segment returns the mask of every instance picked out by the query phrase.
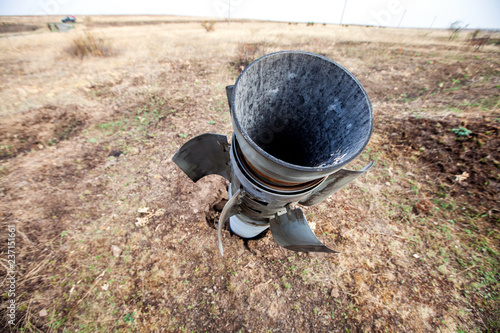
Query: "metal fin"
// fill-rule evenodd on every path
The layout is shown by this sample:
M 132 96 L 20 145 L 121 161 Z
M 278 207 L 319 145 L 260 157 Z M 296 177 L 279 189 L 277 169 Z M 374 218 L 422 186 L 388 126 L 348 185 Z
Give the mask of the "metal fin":
M 243 195 L 240 189 L 234 193 L 234 194 L 224 207 L 219 219 L 217 231 L 218 241 L 218 245 L 222 256 L 223 256 L 222 235 L 222 231 L 224 227 L 226 221 L 232 216 L 240 213 L 240 199 Z
M 226 86 L 226 93 L 230 110 L 230 112 L 232 112 L 233 106 L 233 93 L 235 85 L 228 85 L 230 86 Z
M 325 199 L 344 187 L 369 170 L 373 166 L 374 162 L 371 162 L 362 169 L 358 171 L 352 170 L 342 169 L 331 175 L 316 189 L 311 193 L 311 195 L 304 200 L 300 202 L 301 205 L 308 206 L 312 206 L 317 204 L 321 202 Z
M 271 232 L 276 243 L 281 246 L 289 250 L 300 252 L 318 252 L 341 253 L 331 249 L 321 243 L 310 228 L 304 215 L 301 209 L 297 208 L 293 210 L 287 207 L 287 213 L 270 219 L 270 226 Z
M 185 143 L 173 156 L 172 161 L 178 165 L 190 179 L 195 182 L 207 175 L 214 174 L 220 175 L 229 180 L 230 175 L 229 162 L 230 160 L 227 137 L 224 135 L 208 133 L 197 136 Z

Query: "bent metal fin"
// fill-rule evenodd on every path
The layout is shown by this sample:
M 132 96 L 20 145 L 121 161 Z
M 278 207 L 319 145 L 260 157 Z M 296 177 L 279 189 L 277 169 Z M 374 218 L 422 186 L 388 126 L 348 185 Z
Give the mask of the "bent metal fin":
M 374 162 L 371 162 L 362 169 L 358 171 L 345 169 L 342 169 L 327 177 L 327 179 L 317 188 L 304 200 L 300 201 L 300 204 L 306 206 L 312 206 L 317 204 L 321 202 L 327 198 L 353 181 L 360 176 L 365 173 L 373 166 Z
M 293 210 L 287 207 L 287 212 L 284 214 L 271 219 L 270 220 L 270 227 L 273 238 L 277 244 L 289 250 L 300 252 L 317 252 L 340 253 L 340 252 L 331 249 L 322 243 L 315 235 L 311 229 L 301 209 L 297 208 Z
M 207 175 L 214 174 L 220 175 L 228 180 L 230 179 L 230 166 L 229 146 L 226 135 L 207 133 L 198 136 L 185 143 L 173 156 L 172 161 L 179 166 L 190 179 L 195 182 Z

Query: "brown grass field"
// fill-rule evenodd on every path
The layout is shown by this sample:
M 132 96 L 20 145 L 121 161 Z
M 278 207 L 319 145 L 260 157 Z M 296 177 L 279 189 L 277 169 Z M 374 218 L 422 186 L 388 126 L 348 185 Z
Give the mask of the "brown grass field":
M 50 32 L 45 23 L 58 21 L 60 17 L 3 17 L 0 36 L 0 237 L 1 289 L 0 330 L 37 332 L 500 332 L 499 270 L 500 170 L 500 48 L 493 44 L 477 49 L 467 44 L 467 31 L 451 42 L 447 31 L 278 23 L 250 21 L 216 22 L 211 33 L 202 28 L 203 18 L 161 17 L 86 17 L 69 32 Z M 354 168 L 372 160 L 377 163 L 370 172 L 319 205 L 305 209 L 308 220 L 316 224 L 315 234 L 325 243 L 343 253 L 334 255 L 291 252 L 277 246 L 269 232 L 259 239 L 245 241 L 225 231 L 225 257 L 219 255 L 215 228 L 228 183 L 220 176 L 210 176 L 193 184 L 171 160 L 176 150 L 191 137 L 207 132 L 230 135 L 232 131 L 225 91 L 249 62 L 269 52 L 292 49 L 320 53 L 343 65 L 359 79 L 370 96 L 375 111 L 375 129 L 370 144 L 354 164 Z M 15 225 L 15 296 L 9 294 L 10 283 L 7 279 L 9 225 Z M 95 44 L 88 54 L 75 53 L 75 41 L 85 42 L 86 35 L 94 38 Z M 15 299 L 15 326 L 7 323 L 8 303 Z

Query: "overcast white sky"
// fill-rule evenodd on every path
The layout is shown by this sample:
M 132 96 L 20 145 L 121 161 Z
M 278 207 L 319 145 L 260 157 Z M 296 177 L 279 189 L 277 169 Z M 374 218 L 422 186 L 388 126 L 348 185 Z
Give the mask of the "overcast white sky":
M 452 22 L 459 20 L 469 25 L 469 28 L 500 29 L 500 0 L 309 0 L 178 0 L 174 1 L 170 0 L 0 0 L 0 15 L 47 15 L 122 14 L 183 15 L 192 16 L 227 17 L 230 2 L 231 17 L 283 21 L 329 23 L 339 23 L 345 6 L 345 10 L 342 20 L 343 24 L 352 24 L 430 28 L 448 28 Z

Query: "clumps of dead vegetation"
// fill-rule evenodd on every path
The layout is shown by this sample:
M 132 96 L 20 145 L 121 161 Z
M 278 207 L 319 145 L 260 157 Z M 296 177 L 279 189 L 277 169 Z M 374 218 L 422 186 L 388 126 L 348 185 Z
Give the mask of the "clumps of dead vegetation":
M 494 33 L 488 31 L 484 31 L 477 29 L 470 33 L 469 34 L 466 43 L 470 46 L 475 47 L 476 52 L 480 50 L 484 45 L 500 45 L 500 38 L 498 38 L 498 34 L 495 35 Z
M 214 21 L 205 21 L 201 23 L 201 26 L 208 32 L 213 32 L 215 30 L 215 26 L 216 22 Z
M 76 57 L 80 57 L 82 59 L 87 56 L 93 56 L 102 57 L 111 56 L 113 52 L 110 41 L 103 37 L 99 37 L 87 30 L 84 34 L 77 37 L 72 40 L 72 45 L 66 50 L 69 54 Z
M 265 54 L 265 43 L 240 43 L 237 48 L 236 55 L 235 59 L 229 63 L 230 65 L 235 68 L 241 73 L 245 68 L 247 66 L 252 62 L 261 56 Z
M 500 45 L 500 39 L 497 32 L 485 30 L 477 29 L 468 33 L 467 37 L 465 37 L 465 42 L 467 45 L 475 48 L 474 51 L 479 51 L 483 46 L 488 45 Z M 465 24 L 460 21 L 454 21 L 448 29 L 449 33 L 449 40 L 452 41 L 459 39 L 460 34 L 465 31 L 469 24 Z
M 450 34 L 449 39 L 450 40 L 454 40 L 458 38 L 462 30 L 466 29 L 469 25 L 470 24 L 466 24 L 461 21 L 455 21 L 450 25 L 449 30 L 448 28 Z

